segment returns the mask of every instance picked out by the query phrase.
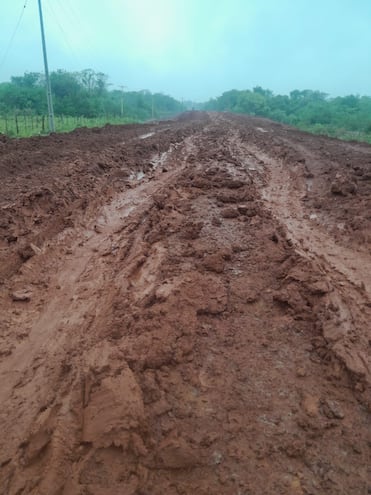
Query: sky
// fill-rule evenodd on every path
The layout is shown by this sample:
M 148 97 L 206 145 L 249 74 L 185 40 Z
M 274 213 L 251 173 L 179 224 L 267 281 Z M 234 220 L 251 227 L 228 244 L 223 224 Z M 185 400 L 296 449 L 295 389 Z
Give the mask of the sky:
M 294 89 L 320 90 L 332 96 L 341 96 L 349 94 L 371 95 L 371 0 L 42 0 L 50 70 L 63 69 L 74 72 L 88 68 L 107 74 L 112 88 L 126 86 L 128 91 L 145 89 L 172 95 L 179 99 L 205 101 L 231 89 L 250 89 L 258 85 L 271 90 L 276 94 L 287 94 Z M 43 65 L 37 0 L 0 0 L 0 82 L 25 72 L 42 72 Z M 21 22 L 15 30 L 22 12 Z

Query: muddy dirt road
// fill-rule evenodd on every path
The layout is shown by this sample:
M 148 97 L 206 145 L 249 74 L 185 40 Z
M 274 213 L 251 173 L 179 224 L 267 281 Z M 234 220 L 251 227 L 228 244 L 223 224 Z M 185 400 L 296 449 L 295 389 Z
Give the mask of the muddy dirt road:
M 366 494 L 371 492 L 371 361 L 371 146 L 309 135 L 266 120 L 221 114 L 187 113 L 176 120 L 162 123 L 77 131 L 70 134 L 20 140 L 0 139 L 0 415 L 0 493 L 12 495 L 149 495 Z

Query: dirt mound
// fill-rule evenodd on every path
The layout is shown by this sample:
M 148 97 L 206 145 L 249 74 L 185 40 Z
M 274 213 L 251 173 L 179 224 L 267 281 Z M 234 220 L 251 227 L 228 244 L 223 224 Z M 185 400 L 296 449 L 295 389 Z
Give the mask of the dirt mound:
M 177 122 L 81 131 L 63 136 L 42 139 L 2 142 L 4 178 L 1 210 L 1 309 L 0 386 L 2 438 L 0 452 L 0 492 L 6 494 L 211 494 L 358 494 L 370 491 L 370 334 L 370 241 L 362 229 L 368 229 L 371 184 L 366 180 L 371 147 L 313 137 L 264 120 L 216 114 L 192 114 Z M 331 190 L 335 180 L 345 184 L 356 182 L 347 161 L 357 173 L 357 189 L 344 195 Z M 362 227 L 354 229 L 350 223 L 353 214 Z M 336 227 L 341 216 L 344 228 Z

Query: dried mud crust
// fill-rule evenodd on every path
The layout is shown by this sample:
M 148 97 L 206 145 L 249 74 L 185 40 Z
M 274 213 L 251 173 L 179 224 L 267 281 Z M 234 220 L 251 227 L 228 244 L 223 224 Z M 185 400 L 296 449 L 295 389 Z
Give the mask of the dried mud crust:
M 370 243 L 366 235 L 348 237 L 348 228 L 335 231 L 339 214 L 347 222 L 349 206 L 367 225 L 370 187 L 366 179 L 353 193 L 340 194 L 327 189 L 321 178 L 328 164 L 319 158 L 309 192 L 306 162 L 314 158 L 316 138 L 264 120 L 213 114 L 190 113 L 177 121 L 147 127 L 105 129 L 94 151 L 96 135 L 91 131 L 63 137 L 70 157 L 46 158 L 58 137 L 43 141 L 45 162 L 42 176 L 36 165 L 43 148 L 27 140 L 18 144 L 27 151 L 33 179 L 24 179 L 22 166 L 6 185 L 12 213 L 3 229 L 3 259 L 17 260 L 8 271 L 3 263 L 1 299 L 0 423 L 4 432 L 0 450 L 0 492 L 6 494 L 235 494 L 363 494 L 370 490 L 370 289 Z M 347 167 L 338 157 L 348 156 L 358 163 L 371 157 L 370 147 L 317 138 L 337 168 L 333 179 Z M 23 187 L 29 180 L 35 190 L 41 185 L 52 190 L 54 210 L 50 211 L 50 203 L 25 202 Z M 312 218 L 315 200 L 323 201 L 321 221 Z M 70 224 L 53 228 L 54 217 L 63 218 L 69 211 Z M 2 144 L 15 159 L 18 155 L 13 142 Z M 30 226 L 35 214 L 42 218 L 35 234 Z M 102 177 L 96 163 L 109 155 Z M 348 263 L 349 252 L 364 265 Z M 68 187 L 74 188 L 74 200 L 67 194 Z M 5 235 L 18 237 L 9 243 Z M 124 156 L 119 164 L 112 157 Z

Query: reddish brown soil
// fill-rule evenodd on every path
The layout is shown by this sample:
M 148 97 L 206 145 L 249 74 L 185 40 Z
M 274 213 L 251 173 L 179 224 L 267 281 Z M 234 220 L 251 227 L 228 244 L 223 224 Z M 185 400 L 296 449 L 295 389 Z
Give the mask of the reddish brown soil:
M 0 140 L 0 340 L 0 424 L 2 431 L 0 450 L 0 494 L 81 495 L 239 495 L 366 494 L 371 492 L 370 424 L 371 344 L 371 146 L 312 136 L 269 121 L 221 114 L 191 113 L 174 122 L 78 131 L 70 134 L 24 140 Z

